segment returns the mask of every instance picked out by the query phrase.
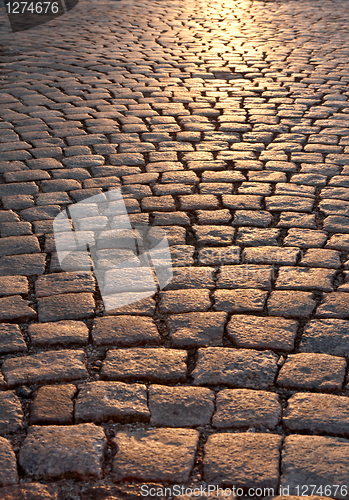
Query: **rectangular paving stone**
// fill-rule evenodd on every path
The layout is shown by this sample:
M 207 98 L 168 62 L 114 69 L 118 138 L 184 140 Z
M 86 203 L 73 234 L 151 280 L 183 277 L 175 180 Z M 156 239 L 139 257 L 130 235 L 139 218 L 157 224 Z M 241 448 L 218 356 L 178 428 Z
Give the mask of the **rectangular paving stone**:
M 117 452 L 113 464 L 113 481 L 134 480 L 142 482 L 149 481 L 159 483 L 172 483 L 179 484 L 188 482 L 194 463 L 199 437 L 198 431 L 191 429 L 158 429 L 118 432 L 113 441 L 117 447 Z
M 27 346 L 24 340 L 21 332 L 18 325 L 4 323 L 0 325 L 0 354 L 5 354 L 19 352 L 23 352 L 27 351 Z
M 0 460 L 2 465 L 0 471 L 0 487 L 3 487 L 16 484 L 19 480 L 17 468 L 16 456 L 13 450 L 11 443 L 6 439 L 0 436 Z
M 297 332 L 298 322 L 293 320 L 281 318 L 252 316 L 238 314 L 233 315 L 227 326 L 227 333 L 228 337 L 237 347 L 291 351 L 294 349 L 294 344 Z
M 34 483 L 18 484 L 2 488 L 1 492 L 3 496 L 3 500 L 17 500 L 21 499 L 30 500 L 58 500 L 58 490 L 56 485 L 51 485 L 47 486 L 39 483 L 33 482 Z
M 211 307 L 211 303 L 209 295 L 209 290 L 201 289 L 193 290 L 195 289 L 189 289 L 187 290 L 173 290 L 160 292 L 160 300 L 159 309 L 162 314 L 177 313 L 182 313 L 196 311 L 206 311 Z
M 0 296 L 9 295 L 27 295 L 28 291 L 28 279 L 23 276 L 8 276 L 4 277 L 0 277 Z
M 63 321 L 65 320 L 52 323 L 34 323 L 29 325 L 28 329 L 28 333 L 33 347 L 41 347 L 41 348 L 49 346 L 66 347 L 70 345 L 82 346 L 83 345 L 88 345 L 89 333 L 87 326 L 81 321 Z
M 282 316 L 286 318 L 291 317 L 309 318 L 316 306 L 316 303 L 311 292 L 293 291 L 283 291 L 272 291 L 268 299 L 267 306 L 268 314 L 272 316 Z
M 14 391 L 9 391 L 3 392 L 3 390 L 0 394 L 0 435 L 5 435 L 9 433 L 14 433 L 20 431 L 23 421 L 23 412 L 21 404 L 19 399 Z
M 149 387 L 149 407 L 151 414 L 150 424 L 156 426 L 183 427 L 194 427 L 202 425 L 209 425 L 214 408 L 214 392 L 207 388 L 189 387 L 168 387 L 154 384 Z
M 253 247 L 245 248 L 243 254 L 243 258 L 246 263 L 264 264 L 291 265 L 296 264 L 298 256 L 300 255 L 300 248 L 285 247 L 265 246 L 260 247 Z
M 89 293 L 70 293 L 56 296 L 38 298 L 38 309 L 39 321 L 42 322 L 56 321 L 64 319 L 78 319 L 91 317 L 94 313 L 95 304 L 93 294 Z
M 347 356 L 349 353 L 349 321 L 338 319 L 316 319 L 310 321 L 306 326 L 301 339 L 300 350 L 302 352 L 310 352 L 330 354 L 336 356 Z
M 347 397 L 325 394 L 301 393 L 297 393 L 288 398 L 287 408 L 283 417 L 283 423 L 288 430 L 312 433 L 321 433 L 349 436 L 349 398 Z
M 317 308 L 315 316 L 322 318 L 349 318 L 349 297 L 348 293 L 344 292 L 333 292 L 323 294 L 322 302 Z
M 270 290 L 273 270 L 271 266 L 259 265 L 252 265 L 242 265 L 222 266 L 221 265 L 217 283 L 217 288 L 234 289 L 238 288 L 247 289 L 255 289 Z
M 37 314 L 36 311 L 29 306 L 30 302 L 26 300 L 23 300 L 21 296 L 17 295 L 0 299 L 0 321 L 10 321 L 14 320 L 19 321 L 23 321 L 32 319 L 36 318 Z
M 220 289 L 215 291 L 213 296 L 214 300 L 214 309 L 218 311 L 223 311 L 236 313 L 249 312 L 263 312 L 264 307 L 268 296 L 268 292 L 256 289 L 240 289 L 230 290 Z
M 291 389 L 299 389 L 323 391 L 326 390 L 341 390 L 344 380 L 347 364 L 345 358 L 331 356 L 327 354 L 307 353 L 301 353 L 297 354 L 292 354 L 288 356 L 286 361 L 281 368 L 276 382 L 279 386 Z
M 11 276 L 15 275 L 32 276 L 39 275 L 43 274 L 45 270 L 46 254 L 40 253 L 42 254 L 26 254 L 11 256 L 5 256 L 0 258 L 0 276 Z
M 106 439 L 103 429 L 92 424 L 88 423 L 70 426 L 31 426 L 19 454 L 19 462 L 24 471 L 30 476 L 46 480 L 60 479 L 69 476 L 84 481 L 101 478 L 102 474 L 102 463 L 106 446 Z
M 165 290 L 190 289 L 210 288 L 211 289 L 215 287 L 215 282 L 213 276 L 215 271 L 213 267 L 197 267 L 192 266 L 188 267 L 172 267 L 173 276 L 170 282 L 166 285 Z
M 277 280 L 276 279 L 275 288 L 279 290 L 316 290 L 325 292 L 329 292 L 333 291 L 333 280 L 337 271 L 332 269 L 315 268 L 289 267 L 285 266 L 285 267 L 280 268 Z
M 108 380 L 143 380 L 151 382 L 177 382 L 185 379 L 187 372 L 187 367 L 186 363 L 187 357 L 187 352 L 183 350 L 179 350 L 163 348 L 131 348 L 127 349 L 119 349 L 109 350 L 101 370 L 101 378 Z
M 75 418 L 76 422 L 92 422 L 99 423 L 111 420 L 124 423 L 133 422 L 145 422 L 149 421 L 150 415 L 147 404 L 147 389 L 145 385 L 135 384 L 126 384 L 122 382 L 99 381 L 97 382 L 89 382 L 79 387 L 79 394 L 75 406 Z
M 63 385 L 43 386 L 36 391 L 30 406 L 30 425 L 37 424 L 43 425 L 54 424 L 73 424 L 73 414 L 74 408 L 73 399 L 77 391 L 76 386 L 72 384 L 65 384 Z
M 204 447 L 205 452 L 204 459 L 204 480 L 209 484 L 214 484 L 244 488 L 277 488 L 279 480 L 279 456 L 281 445 L 282 437 L 275 434 L 259 433 L 222 433 L 209 436 L 207 442 Z
M 16 255 L 21 254 L 33 253 L 37 253 L 41 251 L 38 239 L 34 236 L 11 236 L 0 239 L 0 256 Z
M 119 347 L 134 347 L 142 345 L 159 345 L 161 341 L 155 322 L 150 318 L 139 316 L 126 315 L 121 316 L 97 318 L 94 321 L 94 325 L 92 331 L 92 339 L 96 346 L 109 346 L 113 345 Z
M 35 297 L 44 297 L 73 292 L 88 292 L 93 293 L 95 290 L 95 281 L 91 272 L 64 272 L 60 273 L 55 273 L 39 277 L 35 284 Z
M 257 350 L 214 347 L 200 348 L 198 354 L 198 360 L 195 368 L 191 375 L 194 380 L 194 385 L 226 385 L 232 387 L 242 388 L 263 389 L 273 385 L 275 376 L 277 371 L 277 362 L 278 356 L 270 351 L 261 352 Z
M 286 437 L 282 448 L 281 471 L 281 487 L 289 486 L 291 493 L 297 494 L 296 486 L 303 485 L 331 485 L 331 490 L 330 494 L 335 498 L 343 499 L 348 498 L 347 489 L 341 489 L 341 486 L 349 484 L 349 471 L 347 466 L 349 459 L 349 441 L 343 438 L 318 436 L 290 435 Z M 299 488 L 298 492 L 302 491 L 306 492 L 305 488 Z M 339 485 L 339 488 L 334 488 L 332 485 Z
M 225 312 L 190 312 L 192 313 L 173 315 L 169 316 L 166 323 L 169 331 L 169 336 L 173 347 L 191 348 L 197 346 L 213 346 L 222 345 L 223 339 L 224 327 L 227 315 Z
M 216 400 L 216 409 L 212 421 L 213 426 L 219 428 L 236 428 L 273 429 L 278 425 L 281 419 L 282 408 L 277 395 L 266 391 L 260 391 L 245 389 L 225 389 L 217 393 Z
M 293 211 L 310 213 L 313 210 L 314 200 L 311 198 L 289 196 L 275 195 L 274 196 L 266 197 L 265 202 L 267 210 L 272 211 Z
M 61 382 L 87 377 L 87 372 L 84 363 L 84 351 L 80 350 L 61 350 L 37 354 L 29 356 L 8 359 L 4 361 L 2 368 L 3 373 L 7 382 L 10 387 L 26 384 Z
M 262 200 L 262 196 L 248 195 L 223 195 L 222 198 L 223 202 L 223 206 L 231 209 L 238 210 L 258 210 L 262 208 L 261 204 Z

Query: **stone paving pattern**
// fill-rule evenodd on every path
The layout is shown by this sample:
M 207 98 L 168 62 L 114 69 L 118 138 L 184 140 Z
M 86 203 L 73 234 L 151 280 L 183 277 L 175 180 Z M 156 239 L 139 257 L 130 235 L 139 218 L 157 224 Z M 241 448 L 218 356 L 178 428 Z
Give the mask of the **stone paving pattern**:
M 276 488 L 291 486 L 291 500 L 297 499 L 295 485 L 349 485 L 349 395 L 347 362 L 349 353 L 349 5 L 344 0 L 212 0 L 120 0 L 84 0 L 64 17 L 31 31 L 12 34 L 3 15 L 0 39 L 0 323 L 0 498 L 6 500 L 135 500 L 144 482 L 157 486 L 174 484 Z M 175 276 L 169 285 L 151 298 L 105 313 L 93 273 L 84 271 L 84 255 L 75 254 L 76 272 L 61 272 L 52 233 L 54 217 L 68 205 L 120 186 L 132 224 L 147 224 L 165 229 L 170 244 Z M 349 498 L 345 490 L 319 492 L 312 498 Z

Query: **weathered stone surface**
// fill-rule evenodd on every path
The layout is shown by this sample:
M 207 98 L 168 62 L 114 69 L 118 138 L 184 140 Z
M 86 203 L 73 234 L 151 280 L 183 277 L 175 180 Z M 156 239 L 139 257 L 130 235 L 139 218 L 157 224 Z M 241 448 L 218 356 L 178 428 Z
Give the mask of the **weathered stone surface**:
M 39 243 L 37 237 L 33 236 L 12 236 L 10 237 L 2 238 L 0 241 L 0 256 L 7 256 L 21 254 L 30 253 L 36 253 L 40 252 L 40 248 Z
M 87 377 L 87 372 L 83 362 L 85 353 L 81 350 L 62 350 L 60 351 L 54 351 L 5 360 L 2 367 L 2 371 L 9 386 L 15 386 L 23 384 L 46 383 L 59 381 L 60 382 L 83 378 Z
M 29 428 L 27 436 L 20 450 L 19 457 L 19 463 L 26 473 L 33 477 L 48 480 L 59 478 L 71 477 L 83 480 L 88 480 L 94 478 L 100 478 L 102 473 L 101 468 L 106 442 L 105 434 L 100 427 L 88 423 L 71 426 L 33 426 Z
M 317 268 L 287 267 L 280 268 L 278 277 L 275 285 L 276 289 L 283 290 L 316 290 L 325 292 L 329 292 L 333 291 L 333 281 L 336 271 L 331 269 Z
M 224 485 L 246 488 L 255 487 L 268 488 L 273 488 L 276 490 L 279 479 L 279 450 L 281 446 L 282 437 L 277 435 L 260 433 L 261 434 L 245 433 L 233 434 L 223 433 L 209 436 L 208 440 L 204 448 L 205 452 L 204 459 L 204 479 L 209 484 L 220 484 L 224 481 Z
M 18 275 L 29 276 L 40 275 L 44 273 L 45 267 L 45 254 L 21 254 L 23 255 L 6 256 L 0 258 L 0 276 L 7 276 Z
M 213 295 L 215 304 L 214 307 L 216 311 L 224 311 L 237 313 L 242 312 L 262 312 L 269 292 L 256 289 L 245 289 L 227 290 L 221 289 L 223 290 L 216 290 Z
M 283 422 L 287 429 L 295 431 L 316 432 L 348 436 L 349 434 L 349 398 L 347 397 L 325 394 L 301 393 L 295 393 L 288 401 L 287 409 L 283 417 Z
M 16 295 L 10 297 L 0 298 L 0 321 L 7 321 L 12 320 L 23 321 L 32 319 L 36 317 L 36 311 L 29 306 L 30 301 L 23 300 L 21 296 Z
M 180 484 L 188 481 L 194 462 L 199 437 L 199 433 L 195 430 L 173 429 L 157 429 L 148 431 L 121 432 L 117 433 L 114 441 L 118 448 L 113 464 L 114 480 L 119 481 L 126 479 L 142 481 L 166 482 Z
M 289 355 L 285 363 L 280 370 L 277 380 L 277 384 L 286 388 L 318 390 L 330 390 L 341 389 L 344 381 L 346 367 L 346 363 L 345 359 L 325 354 L 301 353 Z
M 30 407 L 30 424 L 73 424 L 73 402 L 72 400 L 76 392 L 76 387 L 70 383 L 65 385 L 55 386 L 45 386 L 40 388 L 36 393 Z
M 5 354 L 15 352 L 23 352 L 27 350 L 27 346 L 24 340 L 21 332 L 18 325 L 8 324 L 0 324 L 0 354 Z
M 224 328 L 227 314 L 223 312 L 208 312 L 204 313 L 198 312 L 174 315 L 169 317 L 167 321 L 171 342 L 174 347 L 186 347 L 222 345 Z
M 212 421 L 212 425 L 219 428 L 245 428 L 252 427 L 258 429 L 262 428 L 273 429 L 277 426 L 281 418 L 281 406 L 277 395 L 269 392 L 244 389 L 226 389 L 219 392 L 216 397 L 216 409 Z
M 246 388 L 263 389 L 273 385 L 277 369 L 277 362 L 278 356 L 270 351 L 261 352 L 253 350 L 212 347 L 199 349 L 198 354 L 198 359 L 196 367 L 192 373 L 195 385 L 226 385 L 231 387 Z
M 25 484 L 21 484 L 12 486 L 5 487 L 0 490 L 2 500 L 58 500 L 58 490 L 55 485 L 51 485 L 47 486 L 39 483 L 29 483 Z
M 202 290 L 173 290 L 162 292 L 160 292 L 160 312 L 165 314 L 172 313 L 182 313 L 194 311 L 207 311 L 211 305 L 209 294 L 209 290 Z
M 76 422 L 87 422 L 92 421 L 96 423 L 105 422 L 111 420 L 118 422 L 149 421 L 150 415 L 147 404 L 147 390 L 145 385 L 135 384 L 127 384 L 120 382 L 100 382 L 89 382 L 79 387 L 79 394 L 75 406 L 75 418 Z
M 39 277 L 35 284 L 36 297 L 43 297 L 74 292 L 88 292 L 93 293 L 95 290 L 95 283 L 92 274 L 87 272 L 64 272 L 62 273 L 56 273 Z
M 28 279 L 24 276 L 5 276 L 0 278 L 0 296 L 15 295 L 26 295 L 28 292 Z
M 65 347 L 71 345 L 76 345 L 80 346 L 88 343 L 89 332 L 87 326 L 81 321 L 59 321 L 54 323 L 34 323 L 28 326 L 28 332 L 32 345 L 36 347 L 59 346 Z
M 145 345 L 159 345 L 161 340 L 155 323 L 152 319 L 139 316 L 123 315 L 123 316 L 95 318 L 92 333 L 93 342 L 98 346 L 107 346 L 114 345 L 119 347 L 123 347 Z
M 316 307 L 316 303 L 311 292 L 293 291 L 283 291 L 272 291 L 268 299 L 267 306 L 269 315 L 274 316 L 293 317 L 308 318 L 312 313 Z
M 261 265 L 259 266 L 250 264 L 252 265 L 221 266 L 220 273 L 218 277 L 217 286 L 219 288 L 233 289 L 238 288 L 258 289 L 267 290 L 271 290 L 272 268 L 273 267 Z
M 300 252 L 299 248 L 286 247 L 264 246 L 261 247 L 250 247 L 245 249 L 243 255 L 244 261 L 249 263 L 262 264 L 295 265 Z
M 322 302 L 317 308 L 316 313 L 316 317 L 329 318 L 349 318 L 349 294 L 345 292 L 333 292 L 331 293 L 325 293 L 323 296 Z
M 151 414 L 150 424 L 157 426 L 184 427 L 193 427 L 203 425 L 209 425 L 214 408 L 214 392 L 207 388 L 191 387 L 169 387 L 158 385 L 151 385 L 149 389 L 149 407 Z
M 103 364 L 101 375 L 104 379 L 111 380 L 144 380 L 149 381 L 176 382 L 185 379 L 187 371 L 186 361 L 187 357 L 186 351 L 180 350 L 161 348 L 132 348 L 128 349 L 117 349 L 108 351 L 107 356 Z
M 18 478 L 16 458 L 15 454 L 10 443 L 6 438 L 0 437 L 0 461 L 1 465 L 0 472 L 0 487 L 12 485 L 18 482 Z
M 289 486 L 291 492 L 297 492 L 295 488 L 299 485 L 348 485 L 349 479 L 349 471 L 347 466 L 349 459 L 349 441 L 341 438 L 317 436 L 292 435 L 286 437 L 283 446 L 281 464 L 281 487 Z M 347 498 L 347 490 L 343 492 L 339 487 L 335 495 L 334 487 L 331 487 L 331 493 L 336 498 Z
M 311 320 L 306 326 L 301 340 L 300 349 L 303 352 L 310 352 L 330 354 L 336 356 L 347 356 L 349 353 L 349 325 L 348 321 L 337 319 L 322 319 L 318 320 Z
M 214 269 L 213 267 L 181 267 L 172 269 L 173 273 L 173 277 L 168 285 L 164 288 L 165 290 L 190 289 L 198 289 L 202 288 L 210 289 L 215 287 L 215 283 L 213 279 Z
M 297 321 L 280 318 L 272 318 L 244 315 L 233 315 L 227 327 L 228 338 L 232 340 L 237 347 L 271 349 L 289 351 L 293 350 L 295 338 L 297 333 L 298 323 Z
M 0 434 L 3 435 L 19 431 L 22 426 L 23 414 L 21 404 L 19 399 L 16 395 L 14 391 L 8 391 L 6 392 L 0 392 Z
M 45 322 L 63 320 L 87 318 L 93 316 L 95 304 L 93 296 L 91 293 L 73 293 L 56 296 L 38 298 L 38 313 L 40 322 Z

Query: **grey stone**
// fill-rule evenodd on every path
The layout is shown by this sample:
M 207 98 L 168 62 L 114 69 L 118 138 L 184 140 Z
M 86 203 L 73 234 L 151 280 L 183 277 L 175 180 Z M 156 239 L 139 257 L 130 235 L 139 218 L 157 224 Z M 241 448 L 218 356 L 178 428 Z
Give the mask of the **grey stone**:
M 6 439 L 0 436 L 0 460 L 1 464 L 0 475 L 0 487 L 12 485 L 17 483 L 19 479 L 18 476 L 16 458 L 15 454 L 12 448 L 11 443 Z
M 87 327 L 82 321 L 59 321 L 54 323 L 34 323 L 28 326 L 28 333 L 31 340 L 32 346 L 36 347 L 59 346 L 66 347 L 70 345 L 77 345 L 75 346 L 87 345 L 89 336 L 89 332 Z
M 292 351 L 294 347 L 294 343 L 297 332 L 298 325 L 297 321 L 281 318 L 273 318 L 244 315 L 233 315 L 227 327 L 228 338 L 232 340 L 237 347 L 270 349 L 288 351 Z
M 238 313 L 245 312 L 262 312 L 269 292 L 256 289 L 245 289 L 227 290 L 221 289 L 215 291 L 213 296 L 214 300 L 214 310 Z
M 44 386 L 39 389 L 35 394 L 30 407 L 30 424 L 73 424 L 73 410 L 74 408 L 72 399 L 73 399 L 76 393 L 76 389 L 75 385 L 69 384 L 63 384 L 65 385 Z
M 83 362 L 85 353 L 81 350 L 62 350 L 60 351 L 54 351 L 36 354 L 30 356 L 8 359 L 4 361 L 2 368 L 3 373 L 7 382 L 10 387 L 26 384 L 60 382 L 83 378 L 87 377 L 87 372 Z
M 209 484 L 214 484 L 247 488 L 277 488 L 279 480 L 279 452 L 281 445 L 281 435 L 258 433 L 259 434 L 247 433 L 232 434 L 230 433 L 221 433 L 209 436 L 208 440 L 204 448 L 205 452 L 204 459 L 204 479 Z
M 346 363 L 345 359 L 325 354 L 303 353 L 289 355 L 285 363 L 280 370 L 277 380 L 277 384 L 282 387 L 293 389 L 318 390 L 318 391 L 329 390 L 340 390 L 343 386 L 346 369 Z
M 106 439 L 102 428 L 98 427 L 93 424 L 88 423 L 71 426 L 33 426 L 29 428 L 28 434 L 21 448 L 19 455 L 19 463 L 26 473 L 33 477 L 48 480 L 71 477 L 85 481 L 95 478 L 101 478 L 102 474 L 101 466 L 106 446 Z
M 147 390 L 145 385 L 135 384 L 127 384 L 120 382 L 97 381 L 99 382 L 89 382 L 79 387 L 79 394 L 75 406 L 75 418 L 76 422 L 87 422 L 92 421 L 96 423 L 106 422 L 110 420 L 118 422 L 127 422 L 148 421 L 150 417 L 150 413 L 147 404 Z
M 214 392 L 207 388 L 191 387 L 168 387 L 160 385 L 151 385 L 149 389 L 149 407 L 151 414 L 150 424 L 156 426 L 183 427 L 193 427 L 205 425 L 209 425 L 214 408 Z
M 16 395 L 14 391 L 8 391 L 4 392 L 0 392 L 0 434 L 3 435 L 10 433 L 18 432 L 21 428 L 23 419 L 23 413 L 20 401 Z
M 43 297 L 38 299 L 38 309 L 39 321 L 43 322 L 63 320 L 87 318 L 93 316 L 95 304 L 93 296 L 91 293 L 69 293 L 61 295 L 48 297 Z
M 146 344 L 149 345 L 159 345 L 161 340 L 160 336 L 157 330 L 155 322 L 151 319 L 138 316 L 124 315 L 123 316 L 99 318 L 95 318 L 92 333 L 93 342 L 98 346 L 105 346 L 114 345 L 120 347 L 137 346 Z
M 8 324 L 0 324 L 0 354 L 5 354 L 17 352 L 23 352 L 27 350 L 27 346 L 24 340 L 21 332 L 18 325 Z
M 215 347 L 199 348 L 198 355 L 198 360 L 195 368 L 192 374 L 195 385 L 226 385 L 232 387 L 242 388 L 263 389 L 273 385 L 275 376 L 277 371 L 277 364 L 278 356 L 270 351 L 265 351 L 261 352 L 250 349 L 240 349 Z
M 219 428 L 246 428 L 251 427 L 257 429 L 265 428 L 269 429 L 273 429 L 277 426 L 281 419 L 281 406 L 277 395 L 269 392 L 244 389 L 226 389 L 219 392 L 216 397 L 216 409 L 212 421 L 213 426 Z
M 281 485 L 283 487 L 289 486 L 291 492 L 297 492 L 296 487 L 302 485 L 331 485 L 331 495 L 335 498 L 347 498 L 347 489 L 341 491 L 341 485 L 348 485 L 349 477 L 349 472 L 346 465 L 349 459 L 349 441 L 341 438 L 317 436 L 292 435 L 286 437 L 284 443 L 282 452 Z M 303 488 L 299 488 L 299 491 L 309 492 Z M 335 489 L 332 485 L 339 485 L 340 487 Z
M 349 353 L 349 326 L 348 321 L 337 319 L 320 319 L 316 320 L 311 320 L 306 326 L 301 339 L 300 350 L 303 352 L 310 352 L 330 354 L 336 356 L 347 356 Z
M 283 422 L 287 429 L 294 431 L 302 431 L 349 436 L 349 399 L 346 397 L 327 394 L 299 393 L 295 393 L 288 401 L 287 409 L 283 417 Z
M 117 349 L 108 351 L 108 352 L 101 371 L 101 378 L 109 380 L 144 380 L 152 382 L 162 381 L 173 382 L 184 380 L 187 373 L 187 368 L 186 364 L 187 354 L 185 350 L 180 350 L 161 348 L 131 348 L 129 349 Z
M 118 432 L 113 442 L 119 447 L 113 463 L 114 481 L 121 481 L 126 479 L 141 481 L 166 482 L 179 484 L 188 482 L 193 466 L 199 437 L 199 433 L 195 430 L 189 429 L 156 429 L 152 430 L 142 430 L 130 432 Z

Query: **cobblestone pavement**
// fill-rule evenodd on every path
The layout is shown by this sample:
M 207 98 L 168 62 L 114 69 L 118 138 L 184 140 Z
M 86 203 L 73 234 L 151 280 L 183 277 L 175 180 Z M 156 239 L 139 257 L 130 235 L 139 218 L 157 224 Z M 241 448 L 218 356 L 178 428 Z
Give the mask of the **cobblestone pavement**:
M 0 194 L 0 351 L 1 355 L 0 430 L 0 496 L 2 500 L 109 500 L 171 497 L 170 491 L 150 490 L 176 484 L 194 488 L 212 485 L 243 488 L 243 495 L 252 496 L 248 488 L 274 488 L 274 496 L 283 493 L 349 498 L 349 394 L 347 382 L 347 357 L 349 353 L 349 4 L 347 0 L 262 1 L 252 0 L 83 1 L 67 15 L 35 30 L 11 34 L 3 16 L 1 27 Z M 121 186 L 133 224 L 149 224 L 166 230 L 174 263 L 174 279 L 155 296 L 106 314 L 92 272 L 61 272 L 52 234 L 53 218 L 67 205 Z

